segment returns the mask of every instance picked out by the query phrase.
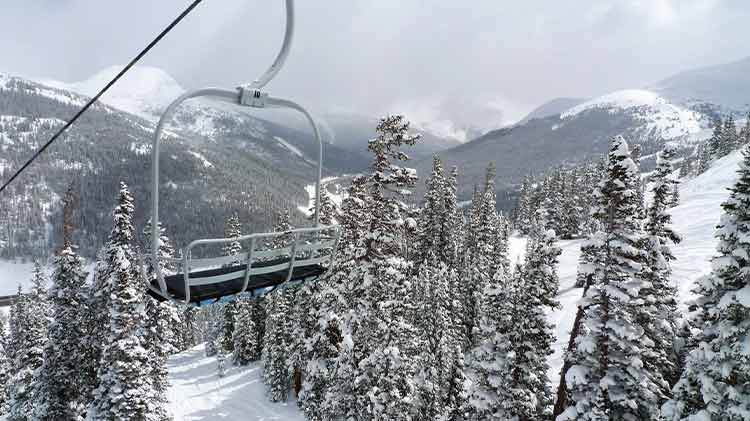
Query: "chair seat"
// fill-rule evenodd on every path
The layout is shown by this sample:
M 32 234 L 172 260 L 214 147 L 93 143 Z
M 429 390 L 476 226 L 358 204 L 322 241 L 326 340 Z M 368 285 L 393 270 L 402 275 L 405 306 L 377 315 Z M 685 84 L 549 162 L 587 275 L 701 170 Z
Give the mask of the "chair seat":
M 247 264 L 236 264 L 219 268 L 200 270 L 190 273 L 190 303 L 199 304 L 204 301 L 217 299 L 242 292 L 247 268 Z M 273 272 L 258 274 L 252 274 L 249 278 L 246 292 L 252 292 L 257 290 L 276 286 L 285 282 L 289 272 L 288 267 Z M 306 263 L 300 260 L 293 268 L 290 282 L 295 282 L 317 277 L 325 273 L 327 269 L 316 262 Z M 183 272 L 164 277 L 168 293 L 173 297 L 179 300 L 185 300 L 185 282 Z M 252 269 L 278 265 L 282 265 L 289 262 L 289 258 L 258 262 L 253 262 Z M 163 296 L 149 289 L 149 294 L 159 301 L 167 300 Z M 159 289 L 157 281 L 153 279 L 152 284 L 153 288 Z

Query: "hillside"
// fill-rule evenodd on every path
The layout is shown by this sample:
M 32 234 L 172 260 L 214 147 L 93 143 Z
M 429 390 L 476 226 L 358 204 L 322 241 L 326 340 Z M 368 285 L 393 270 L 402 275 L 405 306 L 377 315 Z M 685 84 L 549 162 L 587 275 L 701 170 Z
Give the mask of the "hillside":
M 750 110 L 750 100 L 747 93 L 750 88 L 750 56 L 740 60 L 723 64 L 686 70 L 656 83 L 650 88 L 675 102 L 697 107 L 707 104 L 711 106 L 716 106 L 725 111 L 735 111 L 744 113 Z
M 171 408 L 175 416 L 175 421 L 237 419 L 251 415 L 251 419 L 264 420 L 282 419 L 295 421 L 304 419 L 292 401 L 285 405 L 268 403 L 260 375 L 261 369 L 255 365 L 244 368 L 232 368 L 224 379 L 216 377 L 216 359 L 203 357 L 203 347 L 199 347 L 175 356 L 170 361 L 170 378 L 172 385 L 170 390 Z M 677 259 L 672 266 L 673 272 L 672 280 L 679 290 L 681 307 L 683 311 L 691 295 L 690 291 L 696 279 L 708 273 L 710 269 L 710 259 L 715 249 L 714 229 L 720 217 L 720 203 L 728 196 L 727 189 L 735 180 L 740 156 L 738 151 L 715 163 L 707 172 L 682 184 L 680 189 L 682 200 L 681 204 L 673 209 L 674 227 L 683 237 L 683 241 L 672 249 Z M 560 290 L 559 299 L 563 307 L 548 314 L 549 321 L 554 324 L 557 339 L 553 346 L 554 354 L 549 357 L 549 375 L 551 384 L 556 386 L 568 337 L 583 290 L 574 286 L 582 240 L 571 240 L 558 243 L 562 249 L 558 271 L 560 278 Z M 522 259 L 525 242 L 524 238 L 512 237 L 509 258 L 514 262 Z
M 497 170 L 497 189 L 500 194 L 498 202 L 500 208 L 510 210 L 516 203 L 511 197 L 523 176 L 530 174 L 540 174 L 554 166 L 577 163 L 589 158 L 600 156 L 606 152 L 611 138 L 616 135 L 622 135 L 632 144 L 641 145 L 643 156 L 652 156 L 668 141 L 683 149 L 680 153 L 686 153 L 696 140 L 702 139 L 705 134 L 703 129 L 708 120 L 700 113 L 672 103 L 655 93 L 644 90 L 625 90 L 610 93 L 579 104 L 558 115 L 532 119 L 524 123 L 490 132 L 472 141 L 439 153 L 446 167 L 458 166 L 461 179 L 458 194 L 462 200 L 468 199 L 475 184 L 481 184 L 484 177 L 485 167 L 490 161 L 494 162 Z M 432 164 L 431 158 L 416 163 L 419 174 L 428 174 Z M 642 162 L 644 171 L 649 171 L 653 161 L 648 159 Z
M 276 209 L 295 208 L 308 200 L 305 186 L 314 180 L 316 148 L 309 131 L 301 132 L 207 103 L 200 102 L 188 105 L 178 113 L 163 144 L 162 167 L 162 220 L 170 236 L 180 245 L 197 237 L 221 235 L 226 216 L 237 211 L 247 231 L 269 228 Z M 138 205 L 135 222 L 141 228 L 148 217 L 145 211 L 150 195 L 150 152 L 154 121 L 105 104 L 95 104 L 9 191 L 0 210 L 0 257 L 11 258 L 48 255 L 58 242 L 61 198 L 71 182 L 76 186 L 80 207 L 75 219 L 79 229 L 75 240 L 85 255 L 92 256 L 107 236 L 107 223 L 119 180 L 124 180 L 130 185 Z M 88 97 L 70 90 L 60 89 L 10 75 L 0 74 L 0 174 L 4 179 L 87 101 Z M 368 162 L 363 156 L 325 143 L 325 172 L 329 174 L 349 173 L 362 168 Z M 145 78 L 143 94 L 164 86 L 163 75 L 149 71 L 133 74 Z M 173 86 L 162 98 L 173 95 L 179 87 Z M 125 80 L 125 87 L 142 83 Z M 77 85 L 86 88 L 97 83 Z M 302 215 L 294 215 L 301 222 Z

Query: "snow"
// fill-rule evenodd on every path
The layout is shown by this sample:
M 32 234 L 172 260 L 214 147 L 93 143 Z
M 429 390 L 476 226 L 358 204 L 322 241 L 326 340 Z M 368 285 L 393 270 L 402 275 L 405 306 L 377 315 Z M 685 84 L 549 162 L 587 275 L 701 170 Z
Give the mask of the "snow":
M 205 350 L 203 344 L 192 349 L 171 357 L 168 364 L 170 387 L 168 394 L 170 409 L 176 421 L 213 421 L 238 420 L 269 421 L 274 420 L 301 421 L 305 419 L 293 400 L 287 403 L 271 403 L 266 396 L 259 363 L 243 367 L 236 367 L 226 362 L 226 375 L 222 378 L 217 377 L 217 366 L 216 357 L 205 357 Z
M 154 119 L 159 112 L 185 91 L 171 76 L 161 69 L 147 66 L 135 66 L 118 81 L 101 99 L 103 103 L 150 120 Z M 42 80 L 41 83 L 54 87 L 71 91 L 91 97 L 104 87 L 125 66 L 119 65 L 114 65 L 101 70 L 85 80 L 69 83 L 51 80 Z
M 575 116 L 583 112 L 594 109 L 605 109 L 612 113 L 624 110 L 633 111 L 636 118 L 645 121 L 648 131 L 657 132 L 665 139 L 673 139 L 697 133 L 702 131 L 700 114 L 673 104 L 664 98 L 653 92 L 640 89 L 630 89 L 613 92 L 585 102 L 574 107 L 561 114 L 560 118 L 564 120 Z
M 685 316 L 687 304 L 695 297 L 691 292 L 697 279 L 708 274 L 711 268 L 710 259 L 715 254 L 716 244 L 714 233 L 721 214 L 720 204 L 729 196 L 728 188 L 736 181 L 741 155 L 739 150 L 715 162 L 709 170 L 694 179 L 684 180 L 680 190 L 681 204 L 672 209 L 674 229 L 684 237 L 681 243 L 671 247 L 676 259 L 672 264 L 672 281 L 677 287 L 681 311 Z M 582 239 L 558 242 L 562 250 L 558 270 L 560 281 L 560 292 L 557 298 L 561 303 L 561 309 L 548 313 L 548 320 L 555 325 L 556 341 L 553 346 L 553 352 L 548 361 L 550 368 L 548 374 L 552 384 L 556 387 L 569 337 L 576 313 L 578 303 L 582 297 L 582 289 L 574 287 Z M 511 257 L 515 250 L 523 249 L 523 239 L 511 238 Z M 736 298 L 743 300 L 748 298 L 744 291 Z
M 305 215 L 310 216 L 311 214 L 310 209 L 315 205 L 315 192 L 316 184 L 310 184 L 305 187 L 305 190 L 308 194 L 308 201 L 307 205 L 302 205 L 298 206 L 298 210 Z M 336 192 L 332 192 L 329 187 L 329 197 L 339 210 L 343 200 L 346 196 L 346 192 L 344 188 L 337 186 Z M 334 176 L 330 177 L 325 177 L 321 179 L 321 186 L 328 184 L 335 185 L 335 181 L 341 177 Z
M 278 136 L 274 136 L 274 139 L 278 141 L 280 144 L 293 153 L 299 157 L 304 159 L 305 158 L 303 154 L 299 149 L 292 145 L 282 138 Z
M 197 152 L 193 151 L 188 151 L 188 153 L 198 159 L 202 164 L 205 168 L 209 168 L 213 167 L 213 164 L 209 161 L 201 154 Z

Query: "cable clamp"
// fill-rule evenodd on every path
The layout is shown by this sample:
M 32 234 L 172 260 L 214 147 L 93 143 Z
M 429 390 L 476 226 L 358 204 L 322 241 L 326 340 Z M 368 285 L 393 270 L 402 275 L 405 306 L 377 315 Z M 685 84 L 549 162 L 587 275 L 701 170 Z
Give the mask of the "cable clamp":
M 243 87 L 240 87 L 240 105 L 250 106 L 256 108 L 265 108 L 268 95 L 268 93 L 255 89 Z

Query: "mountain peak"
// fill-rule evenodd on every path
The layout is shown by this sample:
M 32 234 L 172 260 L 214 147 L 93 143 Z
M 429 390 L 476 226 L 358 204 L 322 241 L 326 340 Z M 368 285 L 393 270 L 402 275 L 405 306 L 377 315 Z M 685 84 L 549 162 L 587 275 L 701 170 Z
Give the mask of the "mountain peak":
M 186 90 L 170 75 L 160 68 L 148 66 L 134 66 L 100 99 L 103 103 L 151 120 L 157 117 L 166 106 Z M 123 69 L 123 65 L 113 65 L 101 70 L 84 80 L 71 83 L 44 81 L 48 85 L 72 91 L 87 96 L 93 96 Z

